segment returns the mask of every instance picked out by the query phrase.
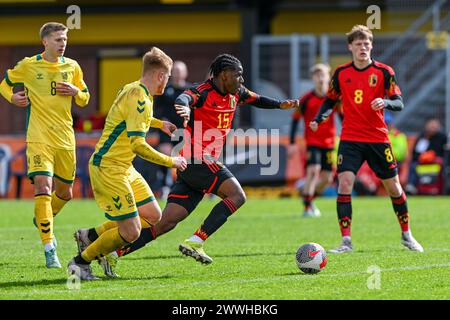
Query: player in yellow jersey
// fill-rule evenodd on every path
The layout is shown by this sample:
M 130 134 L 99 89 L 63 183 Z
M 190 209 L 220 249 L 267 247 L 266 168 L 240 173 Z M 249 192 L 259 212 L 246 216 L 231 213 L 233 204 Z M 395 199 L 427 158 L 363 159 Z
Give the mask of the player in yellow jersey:
M 99 206 L 109 220 L 97 228 L 85 229 L 78 230 L 75 234 L 79 252 L 68 264 L 68 270 L 69 274 L 75 274 L 83 280 L 99 279 L 93 275 L 90 265 L 91 261 L 97 259 L 102 260 L 104 256 L 136 240 L 139 236 L 142 227 L 148 228 L 161 220 L 161 210 L 148 184 L 132 165 L 135 154 L 148 161 L 183 171 L 187 165 L 186 160 L 182 157 L 171 157 L 158 152 L 146 143 L 145 138 L 150 126 L 159 128 L 168 133 L 176 129 L 174 125 L 153 118 L 153 96 L 162 94 L 169 78 L 173 62 L 162 50 L 155 47 L 144 55 L 142 76 L 140 80 L 126 85 L 121 90 L 115 100 L 108 114 L 102 135 L 89 162 L 90 176 L 95 198 Z
M 26 107 L 27 113 L 26 127 L 27 131 L 26 139 L 27 147 L 28 176 L 34 184 L 35 202 L 35 223 L 38 228 L 44 247 L 47 268 L 61 268 L 56 252 L 56 240 L 53 233 L 53 218 L 72 197 L 73 182 L 75 177 L 76 160 L 75 153 L 75 138 L 72 124 L 73 120 L 71 114 L 72 98 L 81 108 L 88 104 L 90 96 L 86 85 L 83 80 L 83 74 L 79 65 L 76 61 L 63 56 L 67 43 L 67 27 L 59 23 L 51 22 L 43 25 L 40 31 L 40 36 L 45 49 L 43 53 L 20 60 L 13 69 L 7 70 L 5 78 L 0 85 L 0 93 L 11 103 L 19 107 Z M 25 90 L 14 93 L 14 86 L 23 86 Z M 51 193 L 54 186 L 55 191 Z

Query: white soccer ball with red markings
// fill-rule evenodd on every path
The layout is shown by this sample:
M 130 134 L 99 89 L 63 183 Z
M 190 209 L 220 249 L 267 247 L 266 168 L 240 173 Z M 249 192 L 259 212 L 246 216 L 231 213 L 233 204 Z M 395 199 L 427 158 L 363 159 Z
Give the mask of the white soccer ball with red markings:
M 308 243 L 299 247 L 296 254 L 296 259 L 297 265 L 301 271 L 305 272 L 303 273 L 314 274 L 320 272 L 326 266 L 328 258 L 326 252 L 322 246 L 316 243 Z

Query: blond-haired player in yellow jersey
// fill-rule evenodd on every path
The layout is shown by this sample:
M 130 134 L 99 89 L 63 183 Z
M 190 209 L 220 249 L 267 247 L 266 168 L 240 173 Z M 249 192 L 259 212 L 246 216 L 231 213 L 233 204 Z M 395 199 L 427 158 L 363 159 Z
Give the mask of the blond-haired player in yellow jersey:
M 119 92 L 107 116 L 104 131 L 89 162 L 91 182 L 97 203 L 109 221 L 96 228 L 78 230 L 75 234 L 79 252 L 68 264 L 68 270 L 70 274 L 75 274 L 83 280 L 99 279 L 93 275 L 90 265 L 91 261 L 98 259 L 104 261 L 102 257 L 134 241 L 139 237 L 142 226 L 148 228 L 161 220 L 161 210 L 148 184 L 132 165 L 132 161 L 136 155 L 148 161 L 183 171 L 188 166 L 184 157 L 171 157 L 158 152 L 146 143 L 145 137 L 150 126 L 160 128 L 167 133 L 177 128 L 170 123 L 153 118 L 153 96 L 163 94 L 166 85 L 173 65 L 172 59 L 161 50 L 155 47 L 144 55 L 142 76 L 140 80 L 125 85 Z
M 51 22 L 43 25 L 40 31 L 40 36 L 45 49 L 43 53 L 20 60 L 13 69 L 7 70 L 5 78 L 0 85 L 0 93 L 11 103 L 19 107 L 27 107 L 26 136 L 27 148 L 28 176 L 34 184 L 35 200 L 35 223 L 38 228 L 45 251 L 46 264 L 47 268 L 61 268 L 56 252 L 56 242 L 53 233 L 53 218 L 72 197 L 73 182 L 75 177 L 76 160 L 75 153 L 75 138 L 72 123 L 71 108 L 73 99 L 81 108 L 88 104 L 90 96 L 86 85 L 83 80 L 83 74 L 79 65 L 76 61 L 63 56 L 67 45 L 67 27 L 59 23 Z M 23 85 L 24 90 L 14 93 L 13 87 Z M 51 193 L 54 186 L 55 191 Z

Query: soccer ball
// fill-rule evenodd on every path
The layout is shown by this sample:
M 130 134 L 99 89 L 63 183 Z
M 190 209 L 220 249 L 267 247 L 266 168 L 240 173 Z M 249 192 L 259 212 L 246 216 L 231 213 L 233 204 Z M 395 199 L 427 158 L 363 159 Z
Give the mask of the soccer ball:
M 324 249 L 322 246 L 316 243 L 308 243 L 299 247 L 296 254 L 296 260 L 298 268 L 305 273 L 314 274 L 320 272 L 326 265 L 328 258 Z

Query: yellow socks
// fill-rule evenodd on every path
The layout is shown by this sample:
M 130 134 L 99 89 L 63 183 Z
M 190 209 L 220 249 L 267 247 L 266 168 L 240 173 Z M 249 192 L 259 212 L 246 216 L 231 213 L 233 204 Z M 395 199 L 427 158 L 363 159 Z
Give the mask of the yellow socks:
M 68 201 L 60 198 L 57 196 L 55 190 L 52 194 L 51 199 L 51 205 L 53 216 L 56 216 Z
M 99 236 L 105 232 L 106 231 L 113 228 L 117 227 L 117 223 L 114 221 L 108 221 L 110 220 L 106 221 L 101 225 L 95 228 L 95 230 L 98 236 Z M 141 217 L 140 218 L 142 229 L 149 228 L 152 226 L 147 220 Z
M 95 228 L 95 230 L 98 236 L 99 236 L 105 232 L 106 231 L 113 228 L 117 227 L 117 223 L 115 221 L 111 221 L 110 220 L 106 221 L 101 225 Z
M 105 231 L 91 244 L 87 247 L 85 251 L 83 251 L 81 255 L 84 260 L 88 262 L 92 261 L 98 257 L 104 256 L 122 247 L 127 243 L 121 236 L 117 227 Z
M 51 199 L 52 199 L 50 195 L 36 195 L 35 198 L 35 213 L 36 221 L 43 245 L 44 244 L 52 243 L 53 237 L 53 216 L 52 212 Z

